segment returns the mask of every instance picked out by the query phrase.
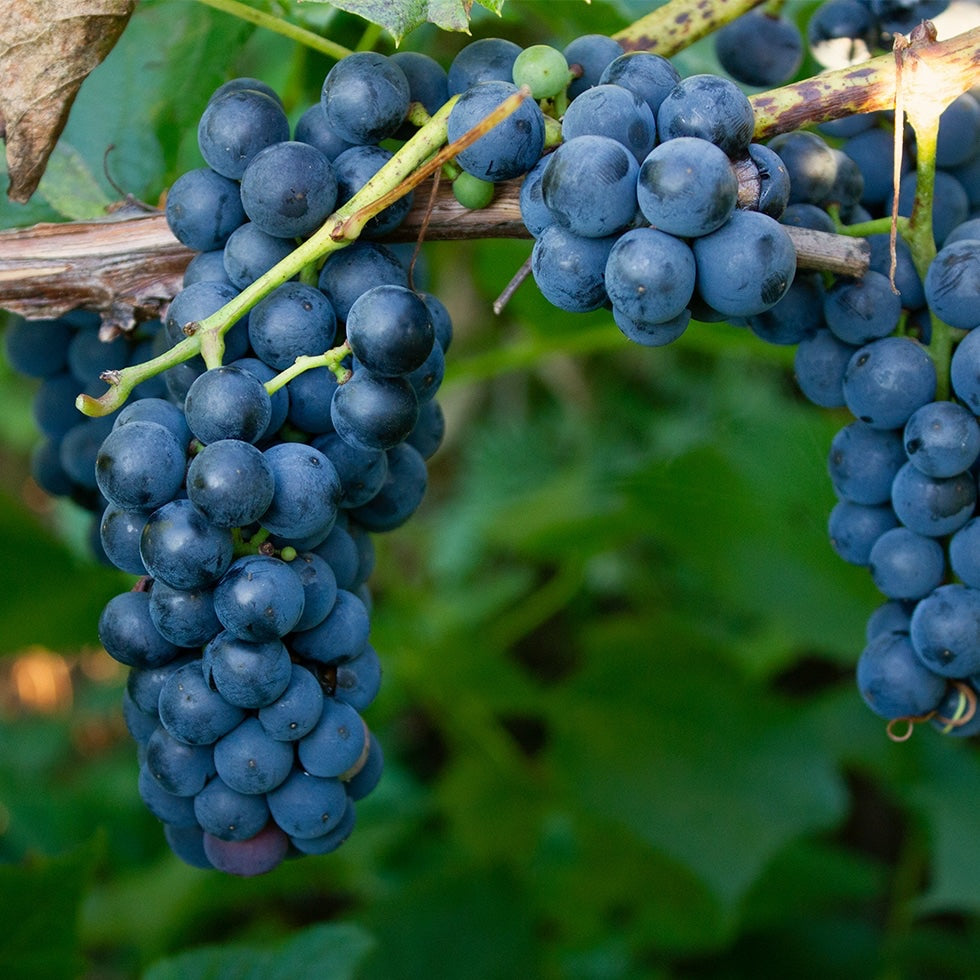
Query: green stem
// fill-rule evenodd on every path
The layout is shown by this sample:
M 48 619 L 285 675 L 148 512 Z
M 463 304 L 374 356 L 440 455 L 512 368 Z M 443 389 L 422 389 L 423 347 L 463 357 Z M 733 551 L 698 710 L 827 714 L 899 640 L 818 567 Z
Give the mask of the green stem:
M 705 3 L 701 0 L 672 0 L 612 36 L 628 51 L 644 50 L 668 57 L 687 47 L 696 41 L 759 5 L 764 0 L 714 0 L 710 3 Z
M 349 49 L 306 29 L 278 17 L 253 8 L 237 0 L 197 0 L 201 3 L 289 38 L 328 56 L 339 60 L 352 53 Z
M 272 395 L 302 373 L 315 368 L 326 367 L 334 374 L 339 383 L 344 383 L 350 377 L 350 371 L 342 366 L 342 362 L 352 351 L 346 340 L 342 345 L 331 349 L 320 355 L 302 355 L 296 358 L 292 365 L 282 371 L 264 385 L 267 392 Z
M 844 235 L 861 238 L 876 234 L 886 234 L 890 232 L 892 223 L 890 217 L 884 217 L 850 225 L 838 225 L 837 233 Z M 909 219 L 901 215 L 897 222 L 897 229 L 903 238 L 907 237 L 909 229 Z

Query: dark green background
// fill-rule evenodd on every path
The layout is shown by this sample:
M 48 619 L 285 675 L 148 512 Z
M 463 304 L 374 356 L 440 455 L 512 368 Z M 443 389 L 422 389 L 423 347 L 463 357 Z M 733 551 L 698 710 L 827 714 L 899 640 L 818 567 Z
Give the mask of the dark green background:
M 790 352 L 765 347 L 737 326 L 696 324 L 669 350 L 629 347 L 606 314 L 559 315 L 526 283 L 499 318 L 489 306 L 529 252 L 528 242 L 427 246 L 417 275 L 451 308 L 457 329 L 442 401 L 450 425 L 446 445 L 432 461 L 429 496 L 413 522 L 378 542 L 373 639 L 385 666 L 384 690 L 366 717 L 386 748 L 386 777 L 360 808 L 357 832 L 336 855 L 294 861 L 259 879 L 241 880 L 191 869 L 172 857 L 137 795 L 135 752 L 120 719 L 123 672 L 91 673 L 100 604 L 130 581 L 87 562 L 78 546 L 86 529 L 69 507 L 30 509 L 25 491 L 26 457 L 34 440 L 29 385 L 0 368 L 0 695 L 0 973 L 5 977 L 176 980 L 399 978 L 971 977 L 980 974 L 980 768 L 975 748 L 925 727 L 898 746 L 861 702 L 851 677 L 869 613 L 880 600 L 863 570 L 845 566 L 831 551 L 824 528 L 833 499 L 824 468 L 830 436 L 847 418 L 806 406 L 793 387 Z M 234 74 L 258 75 L 278 88 L 293 119 L 316 97 L 329 61 L 192 2 L 143 1 L 114 52 L 84 85 L 50 172 L 31 205 L 0 204 L 2 227 L 93 215 L 116 195 L 100 170 L 106 145 L 113 179 L 131 194 L 154 202 L 181 171 L 198 164 L 195 124 L 211 89 Z M 562 45 L 581 31 L 616 31 L 649 5 L 508 0 L 501 20 L 475 9 L 474 33 Z M 49 715 L 27 710 L 14 694 L 14 663 L 31 643 L 65 654 L 74 684 L 72 706 Z M 289 13 L 354 46 L 364 23 L 308 2 Z M 419 30 L 405 44 L 448 60 L 467 38 Z M 685 73 L 711 67 L 710 45 L 700 44 L 680 61 Z

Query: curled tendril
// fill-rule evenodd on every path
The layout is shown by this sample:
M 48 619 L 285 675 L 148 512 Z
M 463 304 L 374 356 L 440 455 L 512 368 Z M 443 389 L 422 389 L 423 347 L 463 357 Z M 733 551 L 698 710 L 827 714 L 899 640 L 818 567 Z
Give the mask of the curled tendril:
M 930 720 L 936 715 L 935 710 L 918 716 L 905 716 L 892 719 L 886 724 L 886 733 L 888 738 L 895 743 L 904 742 L 910 739 L 917 725 Z M 897 726 L 903 723 L 907 726 L 904 730 L 900 730 Z
M 952 681 L 953 685 L 957 690 L 959 695 L 956 710 L 950 718 L 936 714 L 936 720 L 943 723 L 942 734 L 948 734 L 956 728 L 963 726 L 974 718 L 977 708 L 977 694 L 970 686 L 960 681 Z

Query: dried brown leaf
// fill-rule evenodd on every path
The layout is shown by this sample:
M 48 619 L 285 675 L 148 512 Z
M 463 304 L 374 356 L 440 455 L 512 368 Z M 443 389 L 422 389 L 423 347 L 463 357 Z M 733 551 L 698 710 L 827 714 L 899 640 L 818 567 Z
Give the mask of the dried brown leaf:
M 50 154 L 61 133 L 78 90 L 86 77 L 107 55 L 127 24 L 136 0 L 4 0 L 0 7 L 0 135 L 5 139 L 9 177 L 8 198 L 19 203 L 26 202 L 34 192 L 44 172 Z

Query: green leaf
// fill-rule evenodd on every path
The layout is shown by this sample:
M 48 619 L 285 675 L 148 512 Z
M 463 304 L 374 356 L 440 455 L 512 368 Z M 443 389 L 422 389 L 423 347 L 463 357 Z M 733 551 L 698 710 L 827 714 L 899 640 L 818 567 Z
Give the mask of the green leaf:
M 350 980 L 359 975 L 359 969 L 365 957 L 374 945 L 374 940 L 366 931 L 356 925 L 336 923 L 315 926 L 297 933 L 289 941 L 262 946 L 228 944 L 203 947 L 156 962 L 144 975 L 144 980 Z
M 333 6 L 359 16 L 386 29 L 393 37 L 397 45 L 410 32 L 424 23 L 431 22 L 442 30 L 469 32 L 469 21 L 474 0 L 401 0 L 397 3 L 390 0 L 315 0 L 315 2 L 328 2 Z M 482 6 L 499 16 L 505 0 L 479 0 Z
M 50 157 L 43 177 L 38 188 L 38 193 L 63 217 L 74 220 L 82 220 L 104 216 L 111 201 L 101 187 L 80 153 L 72 146 L 64 141 L 59 141 Z
M 59 857 L 34 856 L 17 865 L 0 865 L 0 905 L 4 910 L 4 926 L 0 933 L 0 959 L 5 980 L 35 980 L 40 977 L 56 980 L 68 980 L 83 974 L 78 929 L 79 908 L 85 893 L 91 883 L 96 861 L 101 848 L 95 840 Z
M 103 604 L 115 594 L 129 587 L 133 579 L 94 563 L 82 561 L 58 540 L 13 498 L 0 493 L 0 538 L 4 543 L 4 559 L 0 564 L 0 653 L 6 653 L 35 643 L 58 649 L 74 649 L 97 642 L 97 620 Z
M 772 858 L 791 840 L 831 826 L 843 816 L 846 804 L 844 790 L 833 763 L 806 732 L 806 718 L 787 709 L 761 689 L 738 680 L 711 652 L 694 649 L 680 627 L 674 629 L 664 616 L 653 633 L 647 620 L 610 619 L 593 627 L 588 638 L 588 664 L 550 705 L 560 774 L 571 781 L 565 791 L 579 798 L 586 809 L 627 827 L 654 848 L 692 870 L 713 891 L 721 907 L 731 913 Z

